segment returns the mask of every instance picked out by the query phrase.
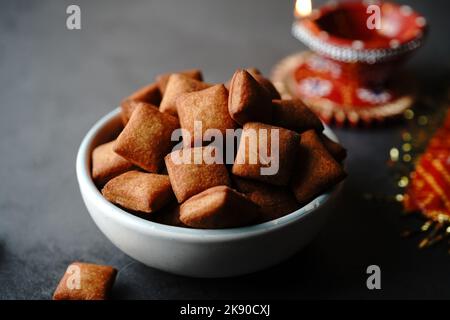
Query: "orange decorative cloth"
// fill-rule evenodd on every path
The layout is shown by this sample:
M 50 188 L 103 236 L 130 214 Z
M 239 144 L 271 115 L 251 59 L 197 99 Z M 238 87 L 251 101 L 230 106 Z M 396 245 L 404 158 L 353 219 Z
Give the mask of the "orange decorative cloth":
M 450 221 L 450 111 L 446 117 L 444 124 L 434 135 L 430 141 L 425 152 L 421 157 L 418 162 L 415 169 L 411 174 L 411 181 L 404 198 L 404 207 L 406 211 L 421 211 L 426 217 L 435 221 Z

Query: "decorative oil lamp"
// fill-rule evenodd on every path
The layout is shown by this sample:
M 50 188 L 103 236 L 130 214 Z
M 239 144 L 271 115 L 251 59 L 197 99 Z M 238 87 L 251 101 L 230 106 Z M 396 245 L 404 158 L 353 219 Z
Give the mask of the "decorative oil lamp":
M 426 20 L 408 6 L 384 2 L 352 1 L 332 2 L 316 10 L 311 9 L 311 0 L 297 0 L 295 14 L 296 19 L 292 27 L 292 34 L 312 51 L 302 52 L 285 58 L 273 69 L 273 81 L 284 97 L 298 97 L 308 105 L 327 123 L 358 125 L 362 123 L 369 124 L 402 114 L 413 102 L 412 90 L 408 86 L 409 81 L 397 71 L 399 66 L 417 49 L 422 45 L 426 31 Z

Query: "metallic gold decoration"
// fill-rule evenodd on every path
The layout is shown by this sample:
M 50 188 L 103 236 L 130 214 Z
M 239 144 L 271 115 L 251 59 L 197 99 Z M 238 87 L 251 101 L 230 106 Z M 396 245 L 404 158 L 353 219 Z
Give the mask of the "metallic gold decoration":
M 399 187 L 404 188 L 407 186 L 408 186 L 409 180 L 410 179 L 406 176 L 402 176 L 398 183 L 398 185 Z
M 448 86 L 448 96 L 440 96 L 433 91 L 427 96 L 420 98 L 420 108 L 408 108 L 403 112 L 404 128 L 400 134 L 399 144 L 392 146 L 389 150 L 387 164 L 392 176 L 396 194 L 392 196 L 384 196 L 384 202 L 389 203 L 393 197 L 396 204 L 402 204 L 404 208 L 404 217 L 412 220 L 416 227 L 409 228 L 401 232 L 401 236 L 410 238 L 418 236 L 418 248 L 425 249 L 443 244 L 447 247 L 447 251 L 450 255 L 450 211 L 429 209 L 437 202 L 450 206 L 450 200 L 449 191 L 442 187 L 444 181 L 450 184 L 450 171 L 442 162 L 443 154 L 450 154 L 450 138 L 446 139 L 441 137 L 438 128 L 445 127 L 450 131 L 450 86 Z M 426 170 L 420 169 L 422 162 L 422 157 L 427 157 L 426 152 L 432 146 L 438 150 L 441 158 L 433 157 L 426 162 L 427 166 Z M 416 204 L 409 191 L 412 185 L 419 190 L 425 190 L 420 201 L 423 210 Z M 383 198 L 381 196 L 372 196 L 371 200 Z M 415 177 L 419 174 L 423 174 L 419 180 Z M 447 120 L 443 126 L 443 122 L 447 114 Z M 429 174 L 427 170 L 431 170 L 433 174 Z
M 398 149 L 394 147 L 395 148 L 391 148 L 390 153 L 390 157 L 391 161 L 394 161 L 395 162 L 399 160 L 399 151 Z
M 410 152 L 412 148 L 412 147 L 410 143 L 406 143 L 402 145 L 402 150 L 405 152 Z
M 404 115 L 405 119 L 410 120 L 414 118 L 414 111 L 410 109 L 406 109 L 408 110 L 405 110 Z
M 441 243 L 450 236 L 450 200 L 447 189 L 443 189 L 443 183 L 450 184 L 450 172 L 443 165 L 441 160 L 435 159 L 433 154 L 428 154 L 430 148 L 437 146 L 438 153 L 442 156 L 446 153 L 450 160 L 450 144 L 447 139 L 441 135 L 446 134 L 450 137 L 450 129 L 441 129 L 436 133 L 436 128 L 441 126 L 442 119 L 444 119 L 448 109 L 446 103 L 433 114 L 419 114 L 411 109 L 407 109 L 403 114 L 407 122 L 407 129 L 401 133 L 402 144 L 400 148 L 394 147 L 389 150 L 389 157 L 392 168 L 397 175 L 396 184 L 400 192 L 395 197 L 398 203 L 402 203 L 407 213 L 418 213 L 413 216 L 419 216 L 426 220 L 417 230 L 404 230 L 401 235 L 405 237 L 410 237 L 418 234 L 423 235 L 418 244 L 418 248 L 425 249 L 432 247 Z M 416 200 L 411 198 L 410 189 L 422 190 L 420 202 L 420 207 L 417 207 Z M 448 210 L 432 210 L 439 202 Z M 447 116 L 447 127 L 450 122 L 450 111 Z M 420 154 L 426 149 L 427 153 Z M 406 190 L 405 194 L 400 190 Z M 450 245 L 450 241 L 446 244 Z
M 422 126 L 423 126 L 427 125 L 428 121 L 428 118 L 425 116 L 420 116 L 418 119 L 418 124 Z
M 410 133 L 408 132 L 404 132 L 402 135 L 403 142 L 404 141 L 411 141 L 412 139 L 412 137 Z

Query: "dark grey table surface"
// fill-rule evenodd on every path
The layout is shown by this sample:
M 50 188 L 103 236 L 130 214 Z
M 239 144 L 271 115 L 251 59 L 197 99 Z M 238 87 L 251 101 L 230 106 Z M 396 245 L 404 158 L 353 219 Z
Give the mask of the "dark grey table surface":
M 450 258 L 445 249 L 417 250 L 417 239 L 402 239 L 399 235 L 404 223 L 397 205 L 363 200 L 362 193 L 390 193 L 392 178 L 385 165 L 389 148 L 399 141 L 400 124 L 374 130 L 335 130 L 349 152 L 348 166 L 349 176 L 340 199 L 322 232 L 310 245 L 291 259 L 266 271 L 233 279 L 202 280 L 171 275 L 145 266 L 128 257 L 112 245 L 97 228 L 89 216 L 80 196 L 75 175 L 75 155 L 81 139 L 94 122 L 117 105 L 119 100 L 163 71 L 194 67 L 201 67 L 210 82 L 226 81 L 237 67 L 257 66 L 267 74 L 279 59 L 304 48 L 290 34 L 294 1 L 189 1 L 1 1 L 0 9 L 0 299 L 49 299 L 54 289 L 69 263 L 78 260 L 112 265 L 121 269 L 112 296 L 118 299 L 253 298 L 450 298 Z M 408 67 L 431 94 L 437 94 L 450 73 L 450 25 L 448 1 L 402 1 L 420 10 L 428 18 L 432 31 L 425 47 L 409 62 Z M 82 12 L 82 31 L 66 30 L 66 7 L 72 3 L 80 4 Z M 366 267 L 371 264 L 380 265 L 382 273 L 382 290 L 370 291 L 366 288 Z

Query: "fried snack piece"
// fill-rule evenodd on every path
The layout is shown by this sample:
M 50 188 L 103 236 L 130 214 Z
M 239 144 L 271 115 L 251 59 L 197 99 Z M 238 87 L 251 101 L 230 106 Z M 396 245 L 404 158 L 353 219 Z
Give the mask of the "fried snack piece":
M 298 132 L 302 132 L 310 129 L 314 129 L 318 132 L 321 132 L 325 129 L 320 119 L 316 116 L 314 112 L 307 107 L 301 100 L 297 99 L 291 100 L 272 100 L 273 110 L 273 124 L 282 127 Z
M 129 161 L 149 172 L 157 172 L 163 163 L 163 158 L 170 150 L 172 145 L 171 138 L 172 132 L 179 127 L 178 119 L 168 114 L 159 112 L 157 108 L 144 104 L 140 104 L 133 113 L 128 123 L 117 139 L 113 149 L 117 153 Z
M 132 100 L 146 102 L 155 105 L 159 105 L 160 102 L 162 97 L 157 83 L 152 83 L 140 88 L 125 99 L 130 100 Z
M 168 175 L 162 175 L 142 172 L 134 170 L 125 173 L 109 181 L 102 190 L 102 194 L 106 199 L 127 209 L 140 212 L 149 213 L 155 212 L 167 204 L 173 197 L 170 181 Z
M 320 134 L 319 137 L 320 137 L 322 142 L 330 154 L 334 157 L 337 162 L 342 162 L 347 156 L 347 150 L 340 144 L 332 140 L 324 134 Z
M 237 70 L 233 76 L 230 85 L 228 105 L 228 109 L 231 117 L 237 122 L 242 125 L 251 121 L 257 121 L 266 123 L 270 123 L 272 119 L 272 112 L 271 99 L 268 92 L 259 84 L 257 80 L 253 77 L 245 70 Z
M 163 224 L 168 225 L 180 227 L 188 227 L 182 223 L 180 219 L 180 207 L 177 203 L 176 205 L 169 205 L 165 207 L 156 213 L 155 214 L 153 218 L 153 221 Z
M 255 122 L 249 122 L 244 125 L 236 157 L 232 169 L 232 174 L 242 177 L 281 186 L 288 185 L 291 175 L 291 171 L 295 163 L 300 139 L 300 135 L 293 131 L 282 128 Z M 275 172 L 263 172 L 263 168 L 268 171 L 269 166 Z M 274 130 L 278 130 L 278 141 L 276 137 Z M 272 141 L 278 144 L 278 148 L 276 144 L 272 146 Z M 275 164 L 278 157 L 278 166 Z M 272 147 L 274 149 L 272 154 Z
M 162 96 L 157 84 L 156 83 L 152 83 L 139 89 L 126 98 L 121 102 L 121 115 L 122 121 L 125 126 L 129 119 L 137 104 L 136 102 L 144 102 L 155 106 L 159 106 Z
M 243 69 L 248 72 L 252 77 L 256 79 L 255 76 L 263 76 L 260 70 L 255 67 L 251 67 Z M 230 89 L 231 79 L 230 79 L 224 84 L 228 91 Z
M 244 69 L 251 74 L 253 76 L 258 75 L 262 75 L 262 73 L 258 68 L 254 67 L 251 67 Z
M 281 97 L 278 91 L 275 87 L 271 81 L 263 76 L 259 69 L 252 67 L 250 68 L 245 69 L 268 93 L 271 99 L 281 99 Z M 230 86 L 231 80 L 226 83 L 225 87 L 229 90 Z
M 185 129 L 190 133 L 189 136 L 183 136 L 183 140 L 187 146 L 193 145 L 195 141 L 194 132 L 194 121 L 202 122 L 201 136 L 199 131 L 196 138 L 201 140 L 204 135 L 206 130 L 211 129 L 218 129 L 225 137 L 226 129 L 234 129 L 237 125 L 228 113 L 228 90 L 221 84 L 203 90 L 181 95 L 176 101 L 179 119 L 181 128 Z
M 291 192 L 288 188 L 275 186 L 255 181 L 245 179 L 233 176 L 233 181 L 235 184 L 238 191 L 244 194 L 251 200 L 260 206 L 261 214 L 258 221 L 263 222 L 273 220 L 293 212 L 299 208 L 300 206 Z
M 142 103 L 141 101 L 126 99 L 122 101 L 120 105 L 121 109 L 121 119 L 124 126 L 127 124 L 131 116 L 131 115 L 137 106 Z
M 161 74 L 156 77 L 156 81 L 158 86 L 161 93 L 164 94 L 166 90 L 167 84 L 171 75 L 176 73 L 177 74 L 181 74 L 188 77 L 199 81 L 203 81 L 203 76 L 201 70 L 197 69 L 186 69 L 188 70 L 183 70 L 175 72 Z
M 53 300 L 106 300 L 113 285 L 118 271 L 115 268 L 108 266 L 77 262 L 73 262 L 67 269 L 66 272 L 60 281 L 53 295 Z
M 269 95 L 270 99 L 281 99 L 280 93 L 278 91 L 270 80 L 266 78 L 259 72 L 255 72 L 255 70 L 249 69 L 251 70 L 247 70 L 262 87 L 266 90 Z M 256 69 L 256 71 L 260 71 L 258 70 Z
M 260 214 L 258 206 L 243 195 L 232 189 L 226 186 L 217 186 L 208 189 L 192 197 L 182 204 L 180 208 L 180 220 L 185 224 L 194 228 L 211 229 L 237 227 L 247 225 L 255 220 Z
M 160 111 L 168 113 L 177 116 L 176 99 L 183 94 L 198 91 L 210 87 L 210 85 L 200 81 L 193 79 L 181 74 L 172 74 L 169 79 L 167 85 L 163 98 L 160 105 Z
M 116 141 L 110 141 L 110 142 L 100 145 L 95 148 L 92 153 L 92 177 L 94 181 L 97 186 L 103 186 L 106 182 L 115 177 L 133 168 L 133 164 L 117 154 L 113 150 L 113 146 Z
M 299 152 L 298 163 L 295 168 L 291 185 L 293 191 L 296 198 L 299 203 L 305 204 L 341 181 L 346 177 L 346 173 L 342 167 L 330 154 L 325 147 L 317 134 L 314 130 L 308 130 L 301 135 L 300 150 Z
M 217 163 L 208 164 L 205 157 L 209 155 L 214 156 L 218 149 L 209 146 L 205 147 L 190 148 L 174 151 L 165 157 L 165 161 L 168 172 L 174 193 L 179 203 L 181 203 L 192 196 L 212 187 L 219 185 L 230 185 L 230 179 L 225 165 Z M 177 161 L 184 159 L 186 161 Z

